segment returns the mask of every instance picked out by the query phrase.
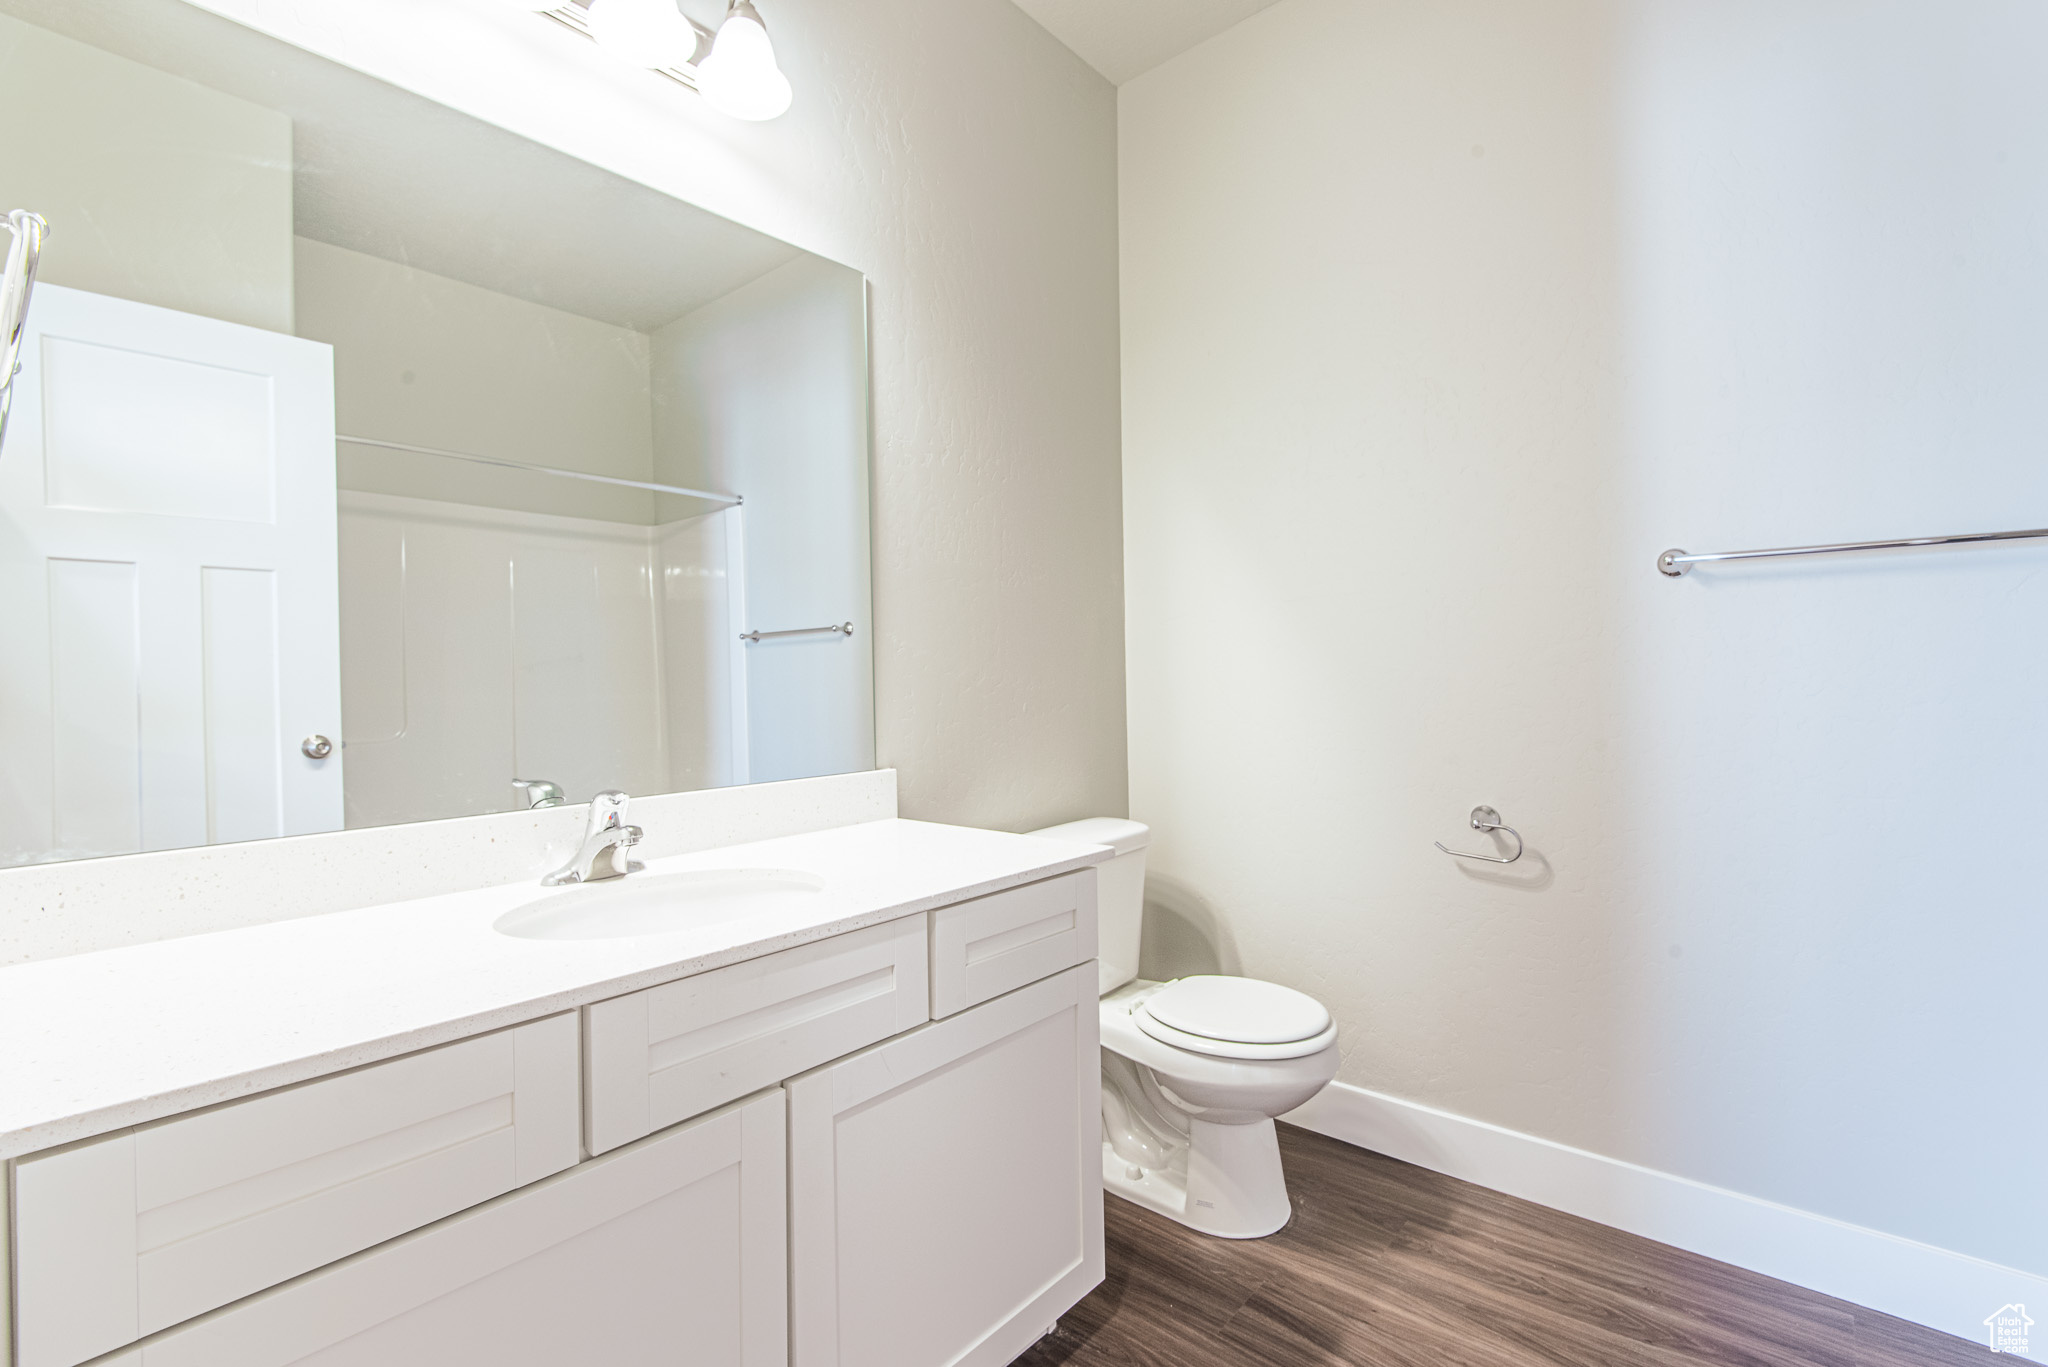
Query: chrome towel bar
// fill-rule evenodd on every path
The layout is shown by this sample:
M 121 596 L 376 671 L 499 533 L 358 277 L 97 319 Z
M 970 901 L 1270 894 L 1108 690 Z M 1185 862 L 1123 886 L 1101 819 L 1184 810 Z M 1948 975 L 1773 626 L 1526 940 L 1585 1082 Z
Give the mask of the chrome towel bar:
M 762 632 L 758 630 L 742 633 L 738 639 L 752 643 L 770 639 L 830 633 L 850 637 L 854 630 L 852 622 L 827 626 Z
M 1999 532 L 1949 535 L 1709 553 L 1690 553 L 1680 549 L 1666 550 L 1657 559 L 1657 568 L 1665 577 L 1682 577 L 1694 564 L 1881 550 L 1978 544 L 2023 540 L 2048 539 L 2048 528 Z

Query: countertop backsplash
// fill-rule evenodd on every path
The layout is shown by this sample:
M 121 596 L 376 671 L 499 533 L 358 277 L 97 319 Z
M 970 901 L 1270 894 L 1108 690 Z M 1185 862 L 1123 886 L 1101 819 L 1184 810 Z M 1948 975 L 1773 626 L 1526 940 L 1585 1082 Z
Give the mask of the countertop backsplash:
M 571 806 L 0 869 L 0 968 L 8 965 L 534 879 L 567 857 L 582 832 L 587 806 Z M 635 855 L 644 860 L 896 816 L 896 772 L 884 770 L 635 798 L 627 818 L 647 832 Z

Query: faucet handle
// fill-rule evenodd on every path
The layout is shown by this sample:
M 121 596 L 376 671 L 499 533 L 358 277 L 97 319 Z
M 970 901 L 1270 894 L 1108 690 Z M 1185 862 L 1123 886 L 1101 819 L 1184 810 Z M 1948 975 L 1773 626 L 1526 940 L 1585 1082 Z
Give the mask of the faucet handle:
M 599 792 L 592 797 L 589 808 L 589 830 L 593 832 L 623 825 L 630 798 L 624 791 L 608 790 Z
M 513 778 L 512 785 L 520 794 L 529 809 L 551 808 L 563 805 L 565 798 L 564 790 L 553 781 Z
M 642 840 L 644 832 L 637 825 L 626 825 L 617 828 L 617 835 L 602 857 L 609 858 L 615 876 L 623 876 L 644 866 L 630 860 L 630 850 Z

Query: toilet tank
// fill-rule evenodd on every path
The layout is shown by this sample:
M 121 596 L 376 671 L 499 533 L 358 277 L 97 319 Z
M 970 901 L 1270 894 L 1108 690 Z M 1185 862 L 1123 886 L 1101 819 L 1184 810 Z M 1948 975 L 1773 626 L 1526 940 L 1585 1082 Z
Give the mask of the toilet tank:
M 1114 859 L 1097 866 L 1099 946 L 1099 995 L 1107 993 L 1137 977 L 1142 920 L 1146 849 L 1149 843 L 1149 826 L 1120 818 L 1096 817 L 1032 831 L 1031 835 L 1083 844 L 1106 845 L 1116 852 Z

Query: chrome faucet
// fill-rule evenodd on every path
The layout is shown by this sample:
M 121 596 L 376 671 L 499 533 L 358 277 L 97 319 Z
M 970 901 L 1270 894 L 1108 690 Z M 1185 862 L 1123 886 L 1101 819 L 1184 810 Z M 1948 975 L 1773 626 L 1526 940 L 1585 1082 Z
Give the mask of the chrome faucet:
M 529 810 L 557 807 L 565 804 L 565 794 L 561 786 L 551 781 L 513 778 L 512 784 Z
M 541 881 L 544 886 L 557 886 L 605 880 L 622 876 L 642 866 L 629 861 L 629 850 L 643 838 L 642 828 L 624 823 L 629 795 L 616 791 L 599 792 L 591 801 L 585 833 L 577 851 L 567 865 L 545 876 Z

